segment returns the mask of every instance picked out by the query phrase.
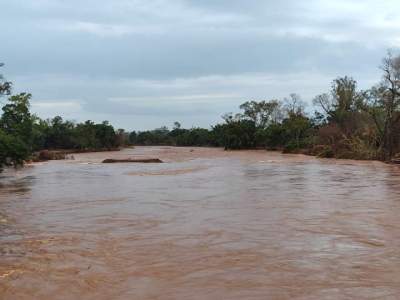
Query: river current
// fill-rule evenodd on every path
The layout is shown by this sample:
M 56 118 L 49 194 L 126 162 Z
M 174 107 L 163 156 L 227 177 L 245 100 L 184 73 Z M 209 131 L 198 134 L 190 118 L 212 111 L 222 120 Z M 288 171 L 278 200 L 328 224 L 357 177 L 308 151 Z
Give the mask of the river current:
M 7 170 L 0 174 L 0 299 L 202 299 L 305 299 L 400 299 L 400 167 L 374 162 L 341 161 L 263 151 L 226 152 L 221 149 L 156 147 L 139 147 L 118 152 L 77 154 L 73 160 L 39 163 L 17 170 Z M 103 158 L 161 158 L 164 164 L 100 164 Z

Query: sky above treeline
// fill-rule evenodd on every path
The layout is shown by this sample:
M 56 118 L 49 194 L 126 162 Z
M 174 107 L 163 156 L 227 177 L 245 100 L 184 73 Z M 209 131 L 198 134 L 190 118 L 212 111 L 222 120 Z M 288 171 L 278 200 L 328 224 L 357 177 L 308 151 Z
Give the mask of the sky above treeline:
M 315 95 L 328 91 L 332 80 L 338 76 L 351 75 L 359 82 L 360 88 L 365 88 L 381 80 L 379 66 L 388 49 L 397 50 L 400 46 L 400 2 L 396 0 L 309 0 L 305 1 L 291 0 L 270 1 L 252 0 L 14 0 L 0 2 L 0 61 L 6 64 L 0 71 L 14 83 L 14 92 L 26 91 L 33 94 L 32 110 L 43 118 L 60 115 L 67 119 L 82 121 L 88 119 L 96 121 L 108 120 L 116 126 L 130 130 L 145 130 L 165 125 L 171 127 L 174 121 L 180 121 L 184 127 L 200 126 L 207 127 L 220 121 L 223 113 L 237 111 L 240 104 L 248 100 L 280 99 L 292 93 L 300 94 L 303 100 L 309 103 Z

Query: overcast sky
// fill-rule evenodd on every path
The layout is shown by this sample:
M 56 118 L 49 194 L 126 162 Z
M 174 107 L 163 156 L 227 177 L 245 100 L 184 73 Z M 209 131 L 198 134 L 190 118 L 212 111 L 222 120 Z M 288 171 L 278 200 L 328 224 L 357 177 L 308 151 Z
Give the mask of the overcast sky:
M 32 110 L 44 118 L 58 115 L 77 121 L 89 119 L 96 121 L 109 120 L 117 127 L 139 130 L 154 128 L 180 121 L 185 127 L 198 126 L 206 127 L 219 121 L 223 113 L 236 111 L 239 104 L 247 100 L 282 98 L 292 93 L 299 93 L 308 103 L 315 95 L 329 90 L 332 79 L 344 75 L 354 76 L 362 89 L 380 80 L 380 73 L 378 67 L 388 48 L 397 49 L 400 45 L 400 0 L 282 0 L 278 1 L 258 0 L 0 0 L 0 61 L 6 64 L 2 71 L 8 80 L 14 81 L 14 92 L 27 91 L 33 93 Z

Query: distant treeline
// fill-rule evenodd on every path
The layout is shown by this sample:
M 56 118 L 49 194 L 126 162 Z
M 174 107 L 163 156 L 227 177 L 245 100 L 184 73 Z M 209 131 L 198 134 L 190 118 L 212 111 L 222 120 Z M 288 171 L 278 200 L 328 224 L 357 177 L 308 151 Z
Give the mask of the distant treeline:
M 241 113 L 237 114 L 227 114 L 223 116 L 224 122 L 212 127 L 210 130 L 201 128 L 181 129 L 180 124 L 176 123 L 173 129 L 169 130 L 165 127 L 155 130 L 136 133 L 132 132 L 129 137 L 130 142 L 142 145 L 212 146 L 220 146 L 229 149 L 244 149 L 261 148 L 282 150 L 286 152 L 311 154 L 322 157 L 327 157 L 361 159 L 376 159 L 388 161 L 400 153 L 400 56 L 393 56 L 389 53 L 384 59 L 381 68 L 383 74 L 381 82 L 366 90 L 357 90 L 357 83 L 353 78 L 347 77 L 337 78 L 332 82 L 331 90 L 324 94 L 316 96 L 313 101 L 313 109 L 308 109 L 299 96 L 295 94 L 284 100 L 250 101 L 240 105 Z
M 331 89 L 328 93 L 316 96 L 313 101 L 313 109 L 308 109 L 299 96 L 295 94 L 284 100 L 248 101 L 240 106 L 241 112 L 237 114 L 225 114 L 222 122 L 208 129 L 199 128 L 183 129 L 177 121 L 171 131 L 166 126 L 155 130 L 129 133 L 121 129 L 116 130 L 107 122 L 96 124 L 90 121 L 76 124 L 58 117 L 48 120 L 42 120 L 29 112 L 30 94 L 11 95 L 11 84 L 0 75 L 0 96 L 10 96 L 3 108 L 3 113 L 0 119 L 0 168 L 6 165 L 20 165 L 35 151 L 43 149 L 111 149 L 127 145 L 219 146 L 228 149 L 247 149 L 260 148 L 281 150 L 293 153 L 302 153 L 326 157 L 362 159 L 379 159 L 387 162 L 400 153 L 400 56 L 393 56 L 389 53 L 384 59 L 381 67 L 383 74 L 381 82 L 367 90 L 358 90 L 356 81 L 349 77 L 338 78 L 333 81 Z
M 174 127 L 171 131 L 166 127 L 161 128 L 149 131 L 133 132 L 129 133 L 129 142 L 133 144 L 142 145 L 162 145 L 185 146 L 212 146 L 223 147 L 226 149 L 252 149 L 257 148 L 276 149 L 289 151 L 296 150 L 302 150 L 308 147 L 314 134 L 320 120 L 311 119 L 307 117 L 304 108 L 304 104 L 297 95 L 292 94 L 290 98 L 283 101 L 274 100 L 268 101 L 252 101 L 244 103 L 240 107 L 243 112 L 235 115 L 231 114 L 227 114 L 223 116 L 223 122 L 214 126 L 210 129 L 196 128 L 186 129 L 182 129 L 179 122 L 175 122 Z

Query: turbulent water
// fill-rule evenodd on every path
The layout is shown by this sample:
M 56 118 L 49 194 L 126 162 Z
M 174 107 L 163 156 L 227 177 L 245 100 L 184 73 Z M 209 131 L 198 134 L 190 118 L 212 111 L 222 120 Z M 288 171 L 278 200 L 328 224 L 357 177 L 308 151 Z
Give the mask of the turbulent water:
M 21 170 L 8 170 L 0 177 L 0 299 L 255 299 L 400 299 L 400 168 L 375 162 L 337 161 L 259 151 L 225 152 L 219 149 L 140 147 L 119 152 L 75 155 L 75 160 L 51 162 L 29 166 Z M 102 158 L 157 157 L 167 162 L 163 164 L 100 164 Z

